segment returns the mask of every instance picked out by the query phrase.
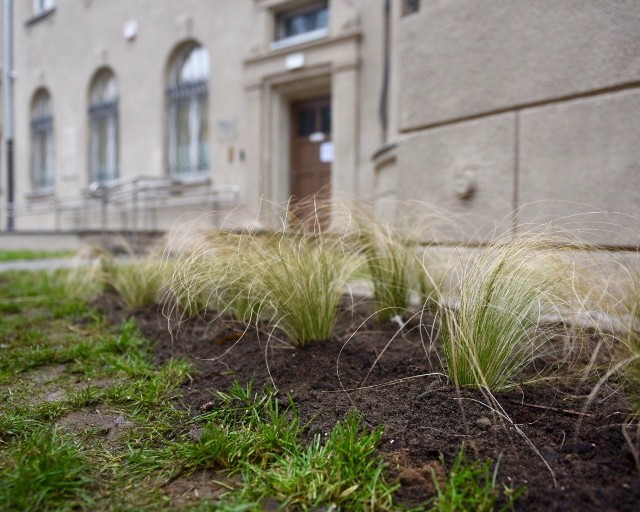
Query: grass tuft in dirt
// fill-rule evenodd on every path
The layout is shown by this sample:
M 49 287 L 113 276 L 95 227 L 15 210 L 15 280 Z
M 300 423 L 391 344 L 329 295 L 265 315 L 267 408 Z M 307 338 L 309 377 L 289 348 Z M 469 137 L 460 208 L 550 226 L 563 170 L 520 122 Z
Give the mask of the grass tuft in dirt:
M 625 392 L 630 399 L 633 407 L 632 411 L 625 419 L 622 425 L 622 430 L 625 440 L 634 459 L 638 472 L 640 472 L 640 331 L 634 329 L 633 325 L 626 339 L 621 345 L 621 361 L 614 368 L 619 368 L 623 378 L 623 388 Z M 638 322 L 640 318 L 640 310 L 636 310 L 632 322 Z
M 73 298 L 88 301 L 97 297 L 102 293 L 110 289 L 109 276 L 111 276 L 114 263 L 114 256 L 104 251 L 99 251 L 94 254 L 79 254 L 75 256 L 74 261 L 75 265 L 64 273 L 63 286 L 66 295 Z
M 62 433 L 58 430 L 39 429 L 16 444 L 2 460 L 0 468 L 0 508 L 7 510 L 33 511 L 40 510 L 69 510 L 88 505 L 92 502 L 90 488 L 93 482 L 92 467 L 86 454 L 79 443 L 71 436 Z
M 106 400 L 111 403 L 127 405 L 134 415 L 143 415 L 151 413 L 156 408 L 174 397 L 174 390 L 184 381 L 189 378 L 190 365 L 182 360 L 173 359 L 159 370 L 149 372 L 143 375 L 139 375 L 136 380 L 126 381 L 108 389 L 105 393 Z
M 176 309 L 179 317 L 188 318 L 200 315 L 207 311 L 217 311 L 219 315 L 231 315 L 240 322 L 249 323 L 256 320 L 259 307 L 259 294 L 260 277 L 263 270 L 260 266 L 261 243 L 250 233 L 197 232 L 193 234 L 188 241 L 176 250 L 177 256 L 176 260 L 166 259 L 166 267 L 171 270 L 168 286 L 170 292 L 165 295 L 166 312 L 172 314 Z
M 476 461 L 469 461 L 464 454 L 464 443 L 455 459 L 452 469 L 445 482 L 441 482 L 433 472 L 432 478 L 438 495 L 433 499 L 429 512 L 461 512 L 465 511 L 486 512 L 505 512 L 512 509 L 518 498 L 527 490 L 523 486 L 515 490 L 505 486 L 501 492 L 497 485 L 498 463 L 491 472 L 491 461 L 487 460 L 483 463 Z M 442 458 L 440 463 L 445 464 Z
M 190 244 L 180 249 L 181 253 L 174 265 L 170 288 L 184 316 L 191 316 L 205 310 L 216 310 L 221 316 L 230 312 L 237 320 L 248 324 L 260 319 L 269 321 L 287 334 L 292 345 L 299 346 L 314 341 L 327 339 L 331 336 L 342 291 L 358 264 L 357 259 L 343 250 L 341 245 L 331 238 L 318 234 L 262 233 L 258 235 L 248 233 L 238 234 L 202 234 L 194 236 Z M 169 303 L 168 313 L 172 312 L 173 304 Z
M 36 430 L 43 425 L 42 424 L 28 415 L 17 411 L 10 411 L 4 410 L 0 415 L 0 446 L 3 442 L 13 438 L 18 438 L 23 437 Z
M 131 453 L 130 461 L 133 465 L 135 474 L 144 476 L 160 469 L 169 473 L 188 473 L 205 468 L 238 470 L 245 464 L 250 463 L 260 468 L 274 461 L 277 457 L 294 449 L 300 428 L 293 403 L 281 404 L 274 389 L 267 388 L 262 392 L 255 392 L 251 383 L 241 386 L 236 382 L 228 392 L 216 391 L 217 404 L 211 412 L 198 416 L 190 431 L 182 436 L 180 440 L 168 442 L 162 446 Z
M 251 382 L 244 386 L 235 383 L 229 391 L 216 393 L 219 403 L 215 410 L 199 417 L 198 422 L 201 426 L 197 443 L 175 445 L 177 455 L 183 458 L 189 468 L 204 467 L 232 468 L 243 461 L 262 467 L 295 448 L 300 428 L 295 408 L 291 402 L 281 404 L 274 389 L 267 388 L 261 393 L 254 392 Z
M 329 436 L 323 439 L 319 434 L 307 448 L 297 444 L 276 459 L 275 463 L 265 468 L 249 464 L 243 472 L 245 485 L 238 491 L 230 493 L 219 505 L 221 510 L 237 510 L 236 505 L 243 503 L 258 508 L 267 501 L 284 510 L 317 510 L 323 507 L 327 510 L 393 510 L 393 492 L 398 486 L 386 483 L 383 474 L 385 465 L 376 451 L 382 435 L 381 428 L 369 432 L 355 413 L 351 413 L 341 422 L 337 424 Z
M 293 346 L 301 346 L 310 342 L 328 339 L 332 335 L 342 291 L 359 264 L 353 256 L 344 252 L 331 241 L 318 236 L 313 238 L 305 237 L 283 237 L 272 241 L 272 249 L 264 254 L 262 284 L 264 296 L 261 301 L 262 309 L 274 325 L 284 330 Z

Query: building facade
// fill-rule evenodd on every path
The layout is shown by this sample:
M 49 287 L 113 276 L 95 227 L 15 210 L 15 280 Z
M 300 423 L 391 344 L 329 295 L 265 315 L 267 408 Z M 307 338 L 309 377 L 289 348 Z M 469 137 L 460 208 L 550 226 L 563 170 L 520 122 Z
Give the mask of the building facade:
M 167 229 L 189 212 L 195 215 L 215 211 L 237 226 L 247 222 L 268 205 L 286 202 L 290 196 L 352 197 L 370 204 L 381 218 L 411 216 L 425 203 L 440 213 L 440 240 L 459 242 L 485 239 L 490 234 L 560 217 L 562 226 L 578 226 L 590 241 L 613 246 L 638 246 L 640 224 L 640 3 L 634 0 L 309 0 L 14 0 L 13 5 L 15 113 L 15 229 Z M 3 225 L 7 209 L 6 164 L 3 157 L 1 193 Z

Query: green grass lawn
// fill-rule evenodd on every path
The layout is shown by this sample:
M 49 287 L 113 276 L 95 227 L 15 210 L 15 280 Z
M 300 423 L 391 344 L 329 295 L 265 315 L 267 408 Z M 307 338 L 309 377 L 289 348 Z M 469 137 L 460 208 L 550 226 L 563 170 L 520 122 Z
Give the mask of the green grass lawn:
M 308 447 L 297 440 L 301 429 L 294 404 L 271 390 L 256 390 L 247 382 L 218 393 L 219 407 L 203 415 L 194 415 L 179 404 L 179 384 L 189 381 L 189 364 L 176 359 L 159 368 L 152 364 L 151 341 L 142 338 L 132 320 L 120 325 L 109 325 L 100 313 L 66 294 L 59 278 L 40 272 L 0 273 L 0 510 L 264 510 L 275 500 L 282 509 L 301 509 L 394 510 L 392 495 L 395 486 L 383 478 L 385 465 L 376 451 L 381 432 L 366 430 L 355 414 L 338 425 L 327 439 L 317 439 Z
M 74 251 L 42 251 L 20 250 L 0 250 L 0 262 L 16 261 L 21 260 L 33 260 L 53 258 L 68 258 L 74 255 Z

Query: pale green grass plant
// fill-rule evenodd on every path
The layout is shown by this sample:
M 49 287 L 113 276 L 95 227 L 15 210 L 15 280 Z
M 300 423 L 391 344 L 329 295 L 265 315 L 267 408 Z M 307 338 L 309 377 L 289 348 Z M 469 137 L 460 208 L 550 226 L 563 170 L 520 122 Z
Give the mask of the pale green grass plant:
M 342 292 L 359 263 L 358 259 L 331 241 L 327 242 L 320 236 L 302 236 L 290 237 L 283 235 L 265 244 L 260 255 L 261 284 L 256 291 L 263 294 L 260 301 L 262 310 L 274 324 L 285 332 L 294 346 L 300 346 L 313 341 L 328 339 L 332 334 Z
M 410 310 L 412 298 L 418 296 L 426 309 L 434 310 L 440 300 L 440 287 L 432 272 L 428 259 L 419 257 L 420 240 L 417 235 L 399 227 L 395 227 L 378 222 L 373 215 L 360 208 L 355 212 L 351 230 L 355 229 L 354 250 L 363 255 L 373 289 L 373 297 L 376 310 L 376 320 L 383 322 L 395 317 L 402 318 Z
M 107 288 L 113 265 L 113 256 L 103 251 L 100 251 L 88 257 L 86 255 L 80 254 L 74 258 L 74 266 L 69 269 L 64 280 L 64 287 L 67 295 L 76 299 L 91 300 L 97 297 L 104 292 Z
M 184 249 L 172 265 L 173 270 L 169 286 L 175 301 L 184 315 L 189 317 L 201 314 L 207 311 L 215 311 L 222 315 L 228 314 L 243 322 L 255 320 L 259 307 L 258 298 L 260 294 L 255 291 L 259 284 L 259 274 L 256 264 L 259 260 L 255 255 L 258 245 L 253 235 L 246 233 L 239 234 L 225 233 L 205 233 L 194 233 L 193 241 L 188 248 Z
M 110 284 L 119 294 L 129 309 L 135 309 L 155 304 L 159 301 L 166 281 L 163 268 L 158 258 L 150 257 L 114 263 L 111 268 Z
M 447 372 L 455 386 L 468 386 L 497 391 L 512 385 L 518 374 L 545 350 L 545 338 L 539 327 L 540 318 L 548 314 L 557 314 L 576 292 L 571 267 L 564 260 L 554 241 L 538 236 L 523 236 L 509 239 L 482 249 L 468 267 L 460 288 L 458 304 L 441 307 L 439 314 L 442 325 L 442 336 Z
M 206 273 L 203 269 L 208 261 L 204 255 L 197 254 L 195 251 L 182 254 L 175 260 L 168 260 L 165 265 L 169 274 L 168 288 L 170 292 L 168 301 L 170 312 L 177 308 L 179 315 L 189 318 L 203 314 L 207 308 L 211 291 L 210 283 Z

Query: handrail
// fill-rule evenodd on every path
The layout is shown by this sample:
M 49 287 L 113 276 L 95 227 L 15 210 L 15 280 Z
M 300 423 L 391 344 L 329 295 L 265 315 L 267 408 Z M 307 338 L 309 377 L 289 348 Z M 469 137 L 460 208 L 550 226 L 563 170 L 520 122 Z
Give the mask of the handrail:
M 71 213 L 74 217 L 72 222 L 74 230 L 89 230 L 97 213 L 99 217 L 99 228 L 106 237 L 110 217 L 119 213 L 127 214 L 125 226 L 121 228 L 130 231 L 135 239 L 142 225 L 149 225 L 155 216 L 157 210 L 174 207 L 198 207 L 210 205 L 214 210 L 220 208 L 223 204 L 236 205 L 239 199 L 241 189 L 236 184 L 213 185 L 208 181 L 193 183 L 177 181 L 166 177 L 133 175 L 102 183 L 94 182 L 78 194 L 61 198 L 54 196 L 35 197 L 25 201 L 14 203 L 7 208 L 18 222 L 23 217 L 50 214 L 55 215 L 54 230 L 60 230 L 63 226 L 63 214 Z

